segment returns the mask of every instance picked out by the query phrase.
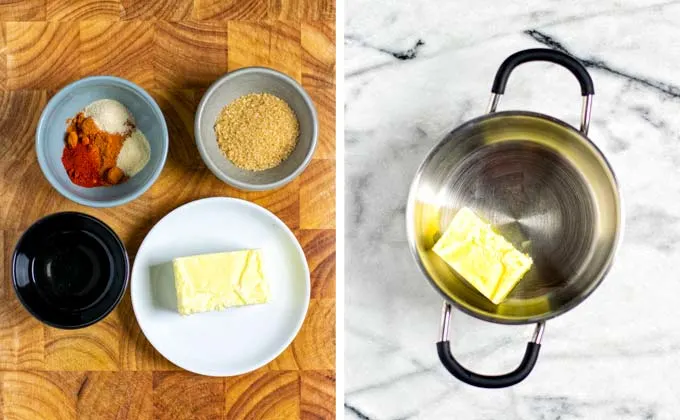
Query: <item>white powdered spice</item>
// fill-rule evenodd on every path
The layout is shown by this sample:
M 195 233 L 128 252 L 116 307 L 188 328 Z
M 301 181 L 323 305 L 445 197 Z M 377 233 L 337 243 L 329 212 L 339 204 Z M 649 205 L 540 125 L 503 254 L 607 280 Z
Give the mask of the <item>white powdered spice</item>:
M 85 116 L 92 118 L 100 130 L 111 133 L 124 134 L 130 131 L 134 122 L 134 118 L 126 107 L 121 103 L 115 100 L 109 99 L 103 99 L 90 103 L 83 111 Z
M 128 177 L 132 177 L 142 170 L 149 161 L 150 159 L 150 146 L 144 134 L 136 128 L 124 141 L 123 145 L 117 159 L 117 165 Z

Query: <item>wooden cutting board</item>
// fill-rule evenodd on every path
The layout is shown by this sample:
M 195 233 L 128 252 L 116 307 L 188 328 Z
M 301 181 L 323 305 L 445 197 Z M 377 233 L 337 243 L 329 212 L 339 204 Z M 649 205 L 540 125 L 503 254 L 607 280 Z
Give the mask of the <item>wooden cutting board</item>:
M 0 285 L 0 419 L 329 419 L 335 417 L 335 8 L 334 0 L 106 0 L 108 1 L 0 0 L 0 197 L 0 244 L 3 254 Z M 132 311 L 129 291 L 120 305 L 104 320 L 82 330 L 68 331 L 46 327 L 31 317 L 17 301 L 10 280 L 10 257 L 19 235 L 39 217 L 58 211 L 76 210 L 98 217 L 114 229 L 124 241 L 133 259 L 142 238 L 163 215 L 189 201 L 209 196 L 227 196 L 247 199 L 270 209 L 296 233 L 306 253 L 312 274 L 312 299 L 304 325 L 291 346 L 269 365 L 250 374 L 228 378 L 203 377 L 178 369 L 156 352 L 141 332 Z M 94 209 L 78 205 L 60 196 L 41 175 L 34 148 L 34 133 L 39 116 L 48 99 L 63 86 L 84 76 L 110 74 L 131 80 L 149 91 L 163 109 L 170 133 L 170 155 L 159 180 L 143 196 L 124 206 L 111 209 Z M 270 192 L 248 193 L 229 188 L 204 167 L 193 141 L 193 118 L 198 102 L 208 85 L 227 71 L 254 65 L 268 66 L 283 71 L 301 82 L 316 104 L 320 122 L 320 142 L 312 163 L 299 178 L 284 188 Z

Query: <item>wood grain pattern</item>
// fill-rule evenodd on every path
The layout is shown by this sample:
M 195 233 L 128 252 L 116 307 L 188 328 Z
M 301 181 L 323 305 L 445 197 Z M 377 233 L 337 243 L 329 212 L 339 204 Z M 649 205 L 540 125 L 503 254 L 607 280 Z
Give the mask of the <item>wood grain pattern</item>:
M 225 399 L 224 387 L 224 378 L 204 377 L 185 372 L 154 372 L 153 380 L 154 419 L 163 420 L 203 419 L 208 420 L 223 418 Z
M 302 420 L 319 420 L 333 418 L 335 410 L 335 376 L 334 371 L 305 371 L 301 373 L 301 416 Z
M 0 0 L 0 173 L 0 306 L 0 419 L 16 420 L 55 419 L 77 420 L 226 419 L 334 419 L 335 307 L 335 115 L 334 0 Z M 203 377 L 182 370 L 161 356 L 146 339 L 135 319 L 129 289 L 116 309 L 102 321 L 87 328 L 70 331 L 51 328 L 34 319 L 18 301 L 11 283 L 11 255 L 21 234 L 39 218 L 58 211 L 80 211 L 101 219 L 121 237 L 133 261 L 140 243 L 153 225 L 171 210 L 189 201 L 212 196 L 234 197 L 252 201 L 272 211 L 294 231 L 304 249 L 311 270 L 312 302 L 300 333 L 279 357 L 254 372 L 234 378 Z M 97 209 L 78 205 L 61 196 L 45 179 L 36 160 L 34 137 L 40 114 L 50 98 L 66 84 L 96 73 L 118 75 L 142 86 L 155 98 L 164 113 L 170 136 L 169 158 L 159 179 L 150 190 L 132 202 L 115 208 Z M 207 87 L 228 70 L 260 64 L 280 70 L 300 82 L 315 102 L 320 122 L 318 146 L 313 161 L 303 175 L 281 189 L 264 192 L 243 192 L 225 185 L 205 167 L 196 149 L 193 128 L 196 108 Z
M 149 191 L 139 198 L 125 205 L 113 208 L 97 209 L 86 207 L 72 202 L 62 196 L 48 184 L 42 175 L 37 161 L 8 159 L 0 160 L 0 169 L 5 176 L 0 185 L 0 192 L 3 204 L 0 208 L 0 229 L 24 230 L 41 217 L 59 211 L 79 211 L 95 216 L 110 226 L 123 240 L 130 255 L 134 256 L 139 245 L 151 226 L 151 195 Z
M 42 325 L 25 311 L 18 301 L 13 300 L 9 302 L 3 302 L 3 307 L 0 311 L 0 320 L 3 326 L 0 332 L 0 369 L 43 369 L 45 365 L 44 358 L 44 342 Z
M 193 0 L 121 0 L 122 13 L 123 19 L 130 20 L 140 20 L 153 21 L 157 20 L 170 21 L 180 21 L 190 19 L 193 8 Z
M 333 370 L 335 363 L 335 302 L 331 299 L 312 299 L 310 303 L 307 315 L 303 325 L 298 335 L 293 342 L 293 351 L 297 362 L 301 369 L 306 370 Z
M 15 242 L 19 236 L 18 232 L 0 230 L 0 256 L 3 258 L 0 261 L 0 272 L 4 274 L 0 277 L 0 298 L 4 299 L 11 296 L 12 285 L 8 275 L 4 275 L 5 273 L 9 274 L 11 267 L 11 257 Z
M 150 190 L 154 203 L 154 217 L 159 219 L 170 211 L 181 205 L 200 198 L 216 196 L 232 197 L 244 199 L 263 205 L 284 221 L 292 230 L 300 227 L 300 208 L 299 195 L 300 183 L 299 179 L 293 181 L 282 188 L 270 191 L 258 192 L 248 192 L 237 190 L 225 184 L 206 169 L 198 170 L 186 170 L 172 162 L 168 162 L 161 177 Z
M 0 15 L 3 21 L 43 21 L 46 17 L 46 0 L 3 0 L 0 4 Z
M 331 298 L 335 297 L 335 274 L 336 270 L 335 259 L 335 242 L 336 240 L 335 231 L 331 229 L 324 230 L 300 230 L 297 235 L 305 253 L 309 265 L 311 280 L 311 296 L 314 298 Z
M 197 150 L 194 135 L 194 118 L 201 96 L 197 91 L 188 89 L 184 90 L 169 90 L 155 89 L 150 92 L 159 105 L 165 117 L 168 128 L 170 143 L 168 158 L 175 164 L 185 169 L 199 169 L 206 168 Z
M 327 22 L 302 23 L 302 33 L 301 44 L 304 52 L 303 59 L 303 83 L 307 88 L 316 87 L 328 87 L 333 88 L 335 84 L 335 29 L 334 22 Z
M 242 199 L 247 200 L 265 207 L 283 220 L 290 229 L 296 229 L 300 227 L 300 180 L 299 178 L 292 181 L 284 187 L 269 191 L 253 192 L 238 191 L 234 196 Z
M 80 70 L 81 76 L 98 75 L 112 75 L 127 79 L 147 89 L 155 87 L 154 79 L 153 62 L 149 58 L 153 55 L 154 26 L 140 21 L 118 22 L 85 21 L 80 23 L 80 37 L 81 47 Z
M 324 0 L 312 2 L 301 0 L 269 0 L 269 14 L 270 18 L 291 21 L 316 21 L 320 20 L 329 21 L 335 21 L 335 0 Z
M 87 372 L 83 378 L 77 394 L 77 415 L 79 419 L 115 420 L 122 419 L 151 420 L 153 416 L 153 401 L 152 372 Z
M 0 92 L 4 92 L 7 88 L 6 84 L 7 80 L 7 56 L 5 34 L 5 27 L 4 23 L 0 22 Z
M 8 420 L 23 419 L 62 420 L 76 419 L 76 411 L 78 391 L 85 375 L 80 372 L 45 372 L 23 371 L 2 371 L 0 375 L 0 388 L 2 392 L 2 416 Z
M 229 59 L 228 66 L 230 71 L 249 66 L 264 66 L 276 69 L 292 77 L 302 83 L 302 56 L 300 24 L 292 22 L 237 22 L 230 22 L 228 39 L 229 51 Z
M 282 22 L 274 22 L 270 24 L 270 50 L 269 57 L 270 67 L 280 71 L 294 78 L 300 83 L 302 82 L 302 59 L 301 36 L 301 29 L 299 23 Z
M 226 412 L 227 418 L 235 420 L 287 420 L 300 418 L 300 381 L 298 372 L 254 372 L 236 377 L 226 378 Z
M 297 371 L 301 369 L 294 352 L 293 346 L 292 342 L 280 355 L 265 366 L 260 369 L 267 371 Z
M 326 159 L 335 159 L 335 129 L 336 131 L 335 120 L 336 107 L 335 98 L 335 90 L 330 88 L 309 88 L 307 91 L 312 99 L 316 108 L 319 122 L 319 132 L 317 148 L 314 155 L 315 158 Z
M 59 0 L 47 0 L 46 9 L 47 21 L 53 21 L 102 20 L 120 20 L 121 14 L 121 7 L 118 0 L 71 0 L 67 1 Z
M 5 28 L 7 59 L 7 78 L 6 87 L 11 90 L 28 89 L 51 89 L 58 88 L 77 79 L 79 75 L 79 24 L 75 22 L 5 22 Z
M 300 0 L 269 0 L 268 14 L 270 19 L 286 21 L 299 21 L 301 18 L 301 11 L 304 1 Z
M 50 328 L 45 328 L 45 343 L 44 348 L 46 369 L 58 371 L 103 371 L 119 369 L 119 357 L 121 328 L 120 323 L 115 313 L 112 313 L 103 320 L 91 326 L 75 331 Z
M 227 71 L 227 32 L 226 25 L 215 22 L 193 22 L 189 21 L 175 22 L 158 21 L 155 26 L 155 38 L 153 60 L 157 88 L 173 88 L 178 89 L 187 88 L 206 87 Z
M 335 162 L 330 160 L 313 159 L 308 167 L 301 176 L 302 180 L 302 186 L 300 191 L 301 199 L 301 210 L 300 227 L 303 229 L 331 229 L 335 228 L 335 207 L 329 203 L 334 203 L 335 199 Z
M 270 61 L 269 57 L 270 49 L 270 34 L 269 25 L 265 22 L 230 22 L 228 29 L 229 56 L 228 67 L 230 71 L 249 66 L 268 66 Z
M 194 0 L 194 10 L 193 17 L 198 20 L 228 20 L 232 21 L 239 20 L 249 20 L 254 21 L 265 20 L 268 14 L 268 4 L 266 0 Z
M 335 23 L 336 17 L 336 0 L 320 0 L 322 1 L 310 2 L 306 2 L 305 6 L 306 13 L 303 13 L 302 18 L 317 21 L 322 21 Z
M 40 114 L 34 111 L 43 108 L 47 102 L 47 96 L 45 91 L 0 91 L 0 155 L 6 159 L 16 159 L 20 160 L 35 159 L 34 144 L 34 138 Z M 14 118 L 21 114 L 24 118 Z
M 44 213 L 45 207 L 49 208 L 53 204 L 59 205 L 64 203 L 43 177 L 36 160 L 28 159 L 24 160 L 10 159 L 2 159 L 0 163 L 0 168 L 5 176 L 0 183 L 0 194 L 3 204 L 0 210 L 0 228 L 7 229 L 24 230 Z M 29 197 L 24 193 L 28 191 L 34 191 L 33 196 Z

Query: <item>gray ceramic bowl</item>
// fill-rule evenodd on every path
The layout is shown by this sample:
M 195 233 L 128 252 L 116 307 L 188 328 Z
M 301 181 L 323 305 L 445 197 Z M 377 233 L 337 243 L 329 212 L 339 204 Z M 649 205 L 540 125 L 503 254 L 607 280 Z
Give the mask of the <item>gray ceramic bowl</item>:
M 318 130 L 317 114 L 310 97 L 296 81 L 285 75 L 272 69 L 257 67 L 249 67 L 229 73 L 213 83 L 201 100 L 195 118 L 195 134 L 197 146 L 203 160 L 210 170 L 221 180 L 239 189 L 259 191 L 278 188 L 290 182 L 303 171 L 311 159 L 317 144 Z M 296 147 L 288 158 L 275 168 L 256 172 L 244 170 L 237 167 L 223 155 L 217 143 L 214 125 L 221 110 L 233 100 L 251 93 L 269 93 L 286 101 L 295 113 L 300 124 L 300 133 Z
M 64 196 L 78 203 L 93 207 L 111 207 L 124 204 L 140 196 L 153 184 L 160 174 L 167 156 L 169 144 L 167 124 L 159 107 L 150 95 L 138 86 L 124 79 L 108 76 L 96 76 L 82 79 L 65 87 L 52 98 L 43 111 L 36 131 L 36 152 L 42 172 L 53 187 Z M 125 105 L 135 118 L 137 127 L 144 133 L 150 143 L 151 153 L 150 160 L 143 170 L 124 183 L 113 186 L 89 188 L 83 188 L 71 182 L 61 162 L 67 119 L 71 118 L 90 103 L 100 99 L 114 99 Z

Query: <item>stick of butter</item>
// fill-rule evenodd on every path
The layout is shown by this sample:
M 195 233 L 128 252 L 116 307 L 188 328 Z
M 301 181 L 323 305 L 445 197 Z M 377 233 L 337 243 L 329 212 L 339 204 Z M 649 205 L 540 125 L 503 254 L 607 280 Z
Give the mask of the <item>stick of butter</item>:
M 269 287 L 262 270 L 261 250 L 244 250 L 242 251 L 208 254 L 177 258 L 173 260 L 173 267 L 179 314 L 185 315 L 200 312 L 213 311 L 236 306 L 264 303 L 269 300 Z
M 531 258 L 515 249 L 512 244 L 492 230 L 491 226 L 480 219 L 468 208 L 463 207 L 455 216 L 442 236 L 433 247 L 433 251 L 480 292 L 495 304 L 501 303 L 534 263 Z

